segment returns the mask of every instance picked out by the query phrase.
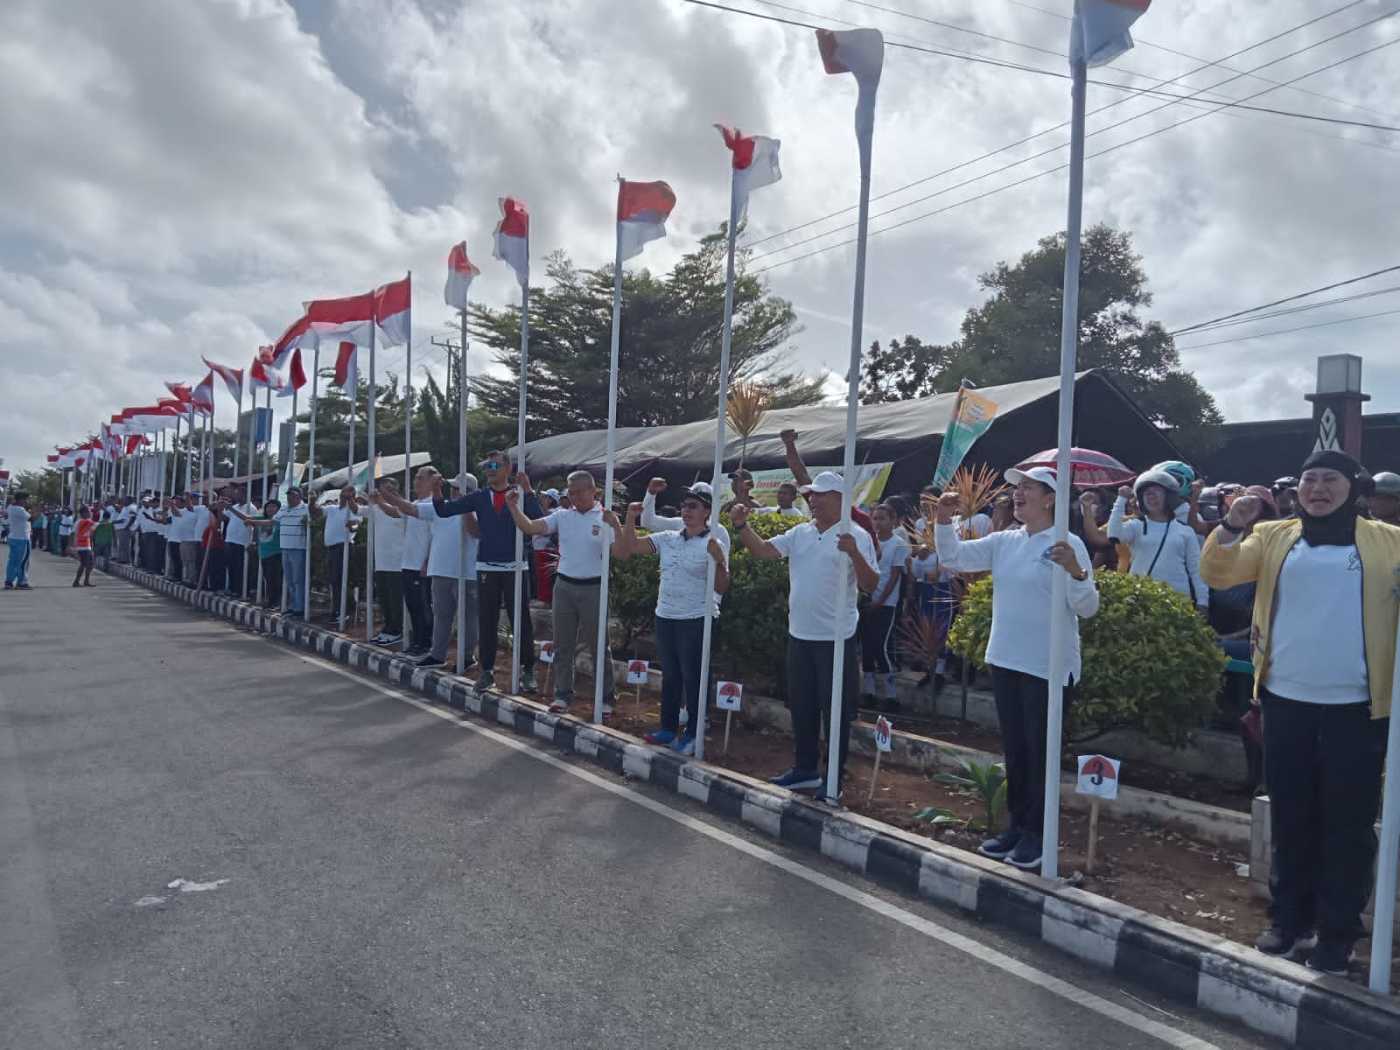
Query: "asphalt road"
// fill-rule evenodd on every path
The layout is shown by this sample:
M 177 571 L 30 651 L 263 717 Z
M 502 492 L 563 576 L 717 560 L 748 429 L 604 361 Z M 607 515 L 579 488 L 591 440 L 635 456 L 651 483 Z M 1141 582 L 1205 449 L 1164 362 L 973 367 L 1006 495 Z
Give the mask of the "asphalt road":
M 32 592 L 5 593 L 0 601 L 0 1046 L 22 1050 L 57 1048 L 647 1048 L 965 1047 L 983 1050 L 1274 1045 L 1110 979 L 1051 951 L 873 886 L 822 861 L 710 818 L 702 809 L 482 728 L 465 730 L 387 690 L 111 577 L 74 591 L 66 562 L 35 554 Z

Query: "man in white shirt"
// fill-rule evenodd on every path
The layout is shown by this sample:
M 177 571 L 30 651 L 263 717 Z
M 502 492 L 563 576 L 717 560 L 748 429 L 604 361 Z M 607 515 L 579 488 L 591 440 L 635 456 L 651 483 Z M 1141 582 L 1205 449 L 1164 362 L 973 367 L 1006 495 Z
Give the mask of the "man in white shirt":
M 233 512 L 234 507 L 248 515 L 255 514 L 255 508 L 246 501 L 246 491 L 242 485 L 234 485 L 230 492 L 232 506 L 224 510 L 222 515 L 225 522 L 225 555 L 226 577 L 222 585 L 228 593 L 246 597 L 247 579 L 246 571 L 248 546 L 254 542 L 251 529 Z
M 60 556 L 66 556 L 70 545 L 76 518 L 70 509 L 65 508 L 60 519 L 59 532 Z
M 431 503 L 436 493 L 440 499 L 441 473 L 431 466 L 424 466 L 415 473 L 413 482 L 415 499 L 410 505 L 395 493 L 391 502 L 387 488 L 371 497 L 386 514 L 400 517 L 405 524 L 400 574 L 403 602 L 409 614 L 411 630 L 409 644 L 404 651 L 407 656 L 425 657 L 432 648 L 432 617 L 427 570 L 431 544 L 431 529 L 426 516 L 417 513 L 409 514 L 401 508 L 407 506 L 416 508 L 424 501 Z
M 9 529 L 7 566 L 4 586 L 6 590 L 17 589 L 30 589 L 27 577 L 31 547 L 31 520 L 26 506 L 28 498 L 22 493 L 15 493 L 6 511 Z
M 640 520 L 641 526 L 649 532 L 680 531 L 685 527 L 682 517 L 663 517 L 657 514 L 656 503 L 659 495 L 667 489 L 668 484 L 664 478 L 654 477 L 649 482 L 643 499 Z
M 303 500 L 301 490 L 294 486 L 288 488 L 287 506 L 280 507 L 271 518 L 248 515 L 232 507 L 235 515 L 248 525 L 256 525 L 274 523 L 278 525 L 278 538 L 282 561 L 283 583 L 287 597 L 286 613 L 290 617 L 304 617 L 307 609 L 306 574 L 306 555 L 309 532 L 309 507 Z M 267 595 L 272 602 L 280 601 L 279 595 Z
M 314 494 L 308 503 L 312 517 L 324 517 L 323 538 L 332 593 L 330 620 L 337 622 L 342 630 L 344 626 L 340 616 L 341 602 L 349 569 L 350 553 L 363 517 L 360 511 L 354 485 L 346 485 L 340 491 L 338 504 L 324 508 L 319 507 Z
M 179 578 L 186 586 L 194 587 L 200 567 L 199 511 L 208 511 L 201 505 L 199 493 L 191 491 L 173 503 L 169 509 L 172 521 L 168 536 L 170 542 L 177 545 Z
M 812 512 L 812 520 L 765 541 L 748 524 L 749 508 L 739 504 L 729 512 L 739 540 L 755 558 L 790 560 L 789 635 L 787 654 L 787 689 L 793 725 L 795 756 L 793 768 L 773 779 L 773 784 L 793 790 L 816 790 L 823 785 L 819 750 L 822 714 L 832 706 L 832 679 L 835 642 L 845 642 L 840 725 L 830 729 L 839 734 L 838 786 L 849 748 L 849 731 L 858 703 L 858 676 L 855 638 L 858 620 L 857 589 L 872 592 L 879 581 L 874 542 L 865 530 L 841 520 L 844 482 L 836 472 L 823 471 L 801 490 Z M 836 587 L 838 573 L 848 581 L 844 612 L 839 624 Z
M 792 482 L 782 482 L 776 492 L 776 507 L 767 509 L 767 513 L 775 514 L 781 517 L 798 518 L 805 518 L 804 512 L 795 504 L 799 495 L 798 486 Z
M 116 560 L 119 564 L 130 564 L 132 556 L 133 533 L 130 531 L 134 518 L 132 497 L 125 496 L 116 501 L 111 518 L 115 536 Z
M 600 590 L 604 544 L 615 543 L 618 523 L 615 516 L 598 502 L 599 493 L 591 473 L 577 470 L 566 477 L 570 509 L 557 509 L 543 518 L 529 519 L 520 509 L 520 493 L 532 494 L 529 479 L 522 471 L 516 476 L 520 487 L 506 493 L 506 501 L 518 529 L 528 536 L 547 534 L 558 536 L 560 554 L 553 596 L 553 619 L 555 647 L 555 694 L 549 711 L 564 714 L 573 698 L 574 662 L 580 643 L 590 652 L 595 651 L 600 621 Z M 605 647 L 602 671 L 604 686 L 603 715 L 611 714 L 614 690 L 611 650 Z
M 375 492 L 371 491 L 369 495 L 375 575 L 375 593 L 383 626 L 379 634 L 371 640 L 374 645 L 388 646 L 399 644 L 402 640 L 403 601 L 401 568 L 406 523 L 402 516 L 388 513 L 376 498 Z M 387 477 L 376 481 L 378 493 L 399 496 L 397 480 Z

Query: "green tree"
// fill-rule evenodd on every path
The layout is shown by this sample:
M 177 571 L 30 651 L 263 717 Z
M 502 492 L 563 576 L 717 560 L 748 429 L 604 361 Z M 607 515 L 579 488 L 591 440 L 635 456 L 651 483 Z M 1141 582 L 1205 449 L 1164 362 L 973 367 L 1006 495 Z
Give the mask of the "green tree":
M 1140 256 L 1134 251 L 1130 234 L 1100 224 L 1085 232 L 1082 249 L 1078 360 L 1080 368 L 1098 368 L 1111 375 L 1153 422 L 1172 429 L 1174 439 L 1190 456 L 1208 452 L 1218 441 L 1216 429 L 1224 421 L 1213 399 L 1182 365 L 1172 338 L 1159 322 L 1144 320 L 1141 313 L 1153 304 Z M 927 346 L 907 338 L 898 355 L 885 354 L 878 390 L 896 390 L 901 398 L 955 390 L 964 377 L 981 387 L 1054 375 L 1058 370 L 1066 238 L 1063 232 L 1043 239 L 1014 265 L 1003 262 L 979 278 L 990 297 L 966 313 L 958 340 L 943 346 Z
M 722 230 L 703 239 L 698 249 L 684 256 L 667 276 L 640 270 L 624 274 L 617 422 L 622 426 L 656 426 L 689 422 L 712 417 L 717 396 L 724 292 L 725 236 Z M 605 427 L 607 419 L 613 279 L 612 266 L 582 270 L 561 252 L 548 257 L 549 288 L 531 290 L 528 429 L 531 435 L 542 436 Z M 761 279 L 741 272 L 736 280 L 730 380 L 751 379 L 770 388 L 772 409 L 820 402 L 822 381 L 784 370 L 789 340 L 797 332 L 792 304 L 769 294 Z M 473 382 L 483 407 L 500 417 L 515 419 L 519 371 L 519 309 L 494 310 L 485 306 L 474 308 L 471 322 L 474 337 L 492 347 L 508 378 L 485 376 Z
M 941 358 L 941 348 L 924 343 L 915 336 L 906 335 L 903 340 L 891 339 L 886 349 L 876 340 L 863 359 L 860 398 L 862 404 L 872 404 L 909 399 L 936 392 L 932 386 Z

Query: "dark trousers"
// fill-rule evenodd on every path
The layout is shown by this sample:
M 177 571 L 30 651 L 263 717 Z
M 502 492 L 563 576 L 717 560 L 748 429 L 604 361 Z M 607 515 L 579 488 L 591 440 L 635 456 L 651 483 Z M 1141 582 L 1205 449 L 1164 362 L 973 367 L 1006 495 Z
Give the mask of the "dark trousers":
M 479 646 L 479 659 L 483 672 L 493 672 L 497 650 L 500 614 L 503 607 L 513 624 L 514 620 L 514 572 L 481 572 L 479 576 L 478 638 Z M 518 640 L 522 673 L 529 673 L 534 663 L 533 629 L 527 601 L 522 613 L 522 638 Z
M 340 610 L 340 599 L 345 580 L 345 566 L 344 561 L 345 543 L 326 544 L 327 568 L 331 590 L 331 619 L 338 619 Z M 353 618 L 354 611 L 347 606 L 347 618 Z
M 242 593 L 245 570 L 245 547 L 237 544 L 227 543 L 224 549 L 225 576 L 220 585 L 236 596 Z
M 204 581 L 202 589 L 212 591 L 223 589 L 227 580 L 227 562 L 226 551 L 224 547 L 206 547 L 201 550 L 201 557 L 206 559 L 207 564 L 204 568 Z
M 860 618 L 862 667 L 867 672 L 889 674 L 895 670 L 894 649 L 894 630 L 898 608 L 894 606 L 872 606 L 865 609 Z
M 1266 781 L 1271 801 L 1272 862 L 1270 880 L 1272 921 L 1297 934 L 1316 928 L 1321 938 L 1350 942 L 1362 935 L 1361 913 L 1371 894 L 1377 846 L 1374 824 L 1378 816 L 1388 720 L 1372 720 L 1368 703 L 1326 705 L 1284 699 L 1262 692 Z
M 281 554 L 277 553 L 260 559 L 264 583 L 263 588 L 264 607 L 275 607 L 280 605 L 282 581 L 282 573 Z
M 661 696 L 661 728 L 674 732 L 678 730 L 680 709 L 683 703 L 689 718 L 689 731 L 693 733 L 698 725 L 699 699 L 702 687 L 700 680 L 704 619 L 669 619 L 657 616 L 655 620 L 655 638 L 663 673 Z
M 168 541 L 167 550 L 169 556 L 171 569 L 169 578 L 178 582 L 182 580 L 182 563 L 180 545 L 178 541 Z
M 1040 833 L 1043 829 L 1044 815 L 1049 682 L 1045 679 L 1017 671 L 991 667 L 992 681 L 1004 751 L 1007 787 L 1007 809 L 1011 828 L 1030 833 Z M 1068 710 L 1073 688 L 1072 683 L 1063 690 L 1064 710 Z
M 795 752 L 794 769 L 806 772 L 825 769 L 820 750 L 822 725 L 832 706 L 832 682 L 834 642 L 801 640 L 789 636 L 786 660 L 789 709 L 792 717 Z M 857 708 L 859 684 L 855 634 L 845 642 L 841 707 L 838 782 L 844 772 L 849 746 L 850 726 Z
M 400 572 L 403 597 L 403 603 L 407 608 L 411 626 L 410 649 L 427 651 L 431 645 L 431 624 L 425 592 L 428 586 L 426 577 L 418 571 L 405 569 Z
M 375 571 L 375 590 L 383 624 L 384 633 L 401 636 L 403 628 L 403 597 L 401 571 Z

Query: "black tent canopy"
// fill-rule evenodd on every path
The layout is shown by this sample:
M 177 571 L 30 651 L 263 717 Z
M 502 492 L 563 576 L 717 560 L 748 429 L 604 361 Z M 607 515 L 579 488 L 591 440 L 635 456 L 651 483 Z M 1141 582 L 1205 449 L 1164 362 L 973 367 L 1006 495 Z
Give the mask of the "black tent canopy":
M 857 463 L 894 463 L 887 492 L 916 490 L 931 479 L 957 395 L 949 393 L 911 400 L 860 407 L 856 451 Z M 1103 372 L 1090 369 L 1076 377 L 1075 445 L 1101 450 L 1138 469 L 1179 456 L 1173 444 Z M 991 427 L 972 448 L 966 461 L 1003 468 L 1056 444 L 1058 376 L 978 389 L 1000 407 Z M 714 419 L 673 426 L 617 428 L 615 476 L 635 492 L 653 475 L 681 485 L 709 475 L 713 466 Z M 743 463 L 753 471 L 785 466 L 781 432 L 790 428 L 798 432 L 798 449 L 810 467 L 841 466 L 847 421 L 845 405 L 829 404 L 767 412 L 758 431 L 749 437 Z M 526 445 L 526 468 L 536 478 L 546 478 L 575 469 L 590 469 L 601 479 L 606 459 L 607 431 L 601 429 L 541 438 Z M 745 442 L 730 430 L 723 460 L 727 471 L 737 466 Z

